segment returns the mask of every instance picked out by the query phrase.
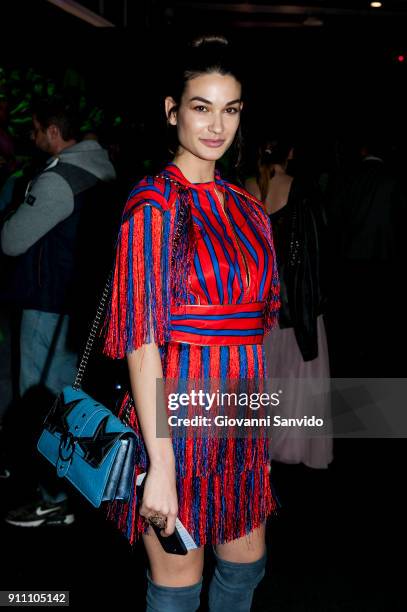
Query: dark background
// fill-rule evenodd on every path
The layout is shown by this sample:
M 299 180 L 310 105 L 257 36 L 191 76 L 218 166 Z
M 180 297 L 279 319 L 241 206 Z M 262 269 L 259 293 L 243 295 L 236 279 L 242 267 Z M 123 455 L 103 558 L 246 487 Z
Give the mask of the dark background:
M 104 28 L 93 27 L 44 0 L 1 2 L 2 35 L 0 40 L 1 66 L 33 66 L 52 77 L 61 76 L 67 67 L 76 69 L 85 79 L 87 91 L 97 98 L 100 104 L 114 105 L 115 109 L 141 113 L 150 124 L 157 120 L 164 79 L 177 45 L 201 32 L 222 32 L 231 38 L 247 70 L 248 79 L 246 90 L 247 108 L 246 121 L 259 125 L 289 122 L 292 130 L 297 129 L 322 143 L 338 134 L 343 135 L 368 122 L 396 132 L 398 138 L 403 139 L 405 131 L 404 118 L 406 105 L 407 48 L 405 33 L 407 22 L 407 2 L 385 2 L 382 10 L 369 9 L 368 1 L 338 2 L 322 0 L 310 3 L 315 10 L 307 10 L 305 2 L 208 3 L 127 0 L 127 27 L 123 27 L 123 0 L 104 0 L 104 14 L 117 26 Z M 264 12 L 273 8 L 287 9 L 291 4 L 304 5 L 304 14 L 279 14 Z M 307 18 L 324 22 L 318 26 L 302 25 Z M 84 5 L 97 10 L 101 2 L 87 0 Z M 400 53 L 406 55 L 405 63 L 396 61 Z M 236 6 L 246 7 L 248 12 L 236 12 Z
M 344 146 L 369 130 L 386 134 L 396 148 L 399 167 L 403 170 L 405 161 L 407 54 L 407 2 L 384 2 L 381 10 L 373 11 L 365 1 L 335 1 L 291 2 L 221 3 L 210 3 L 127 0 L 127 12 L 123 0 L 82 2 L 97 12 L 102 8 L 115 27 L 96 28 L 42 0 L 4 2 L 0 4 L 0 65 L 7 69 L 32 67 L 61 83 L 68 67 L 83 76 L 88 100 L 143 125 L 143 138 L 132 143 L 140 158 L 153 155 L 160 126 L 163 83 L 177 45 L 201 32 L 222 32 L 233 39 L 248 73 L 245 120 L 248 142 L 267 128 L 287 130 L 301 142 L 304 160 L 316 175 L 333 167 L 339 140 Z M 283 612 L 398 612 L 406 609 L 404 588 L 405 514 L 405 440 L 335 440 L 335 462 L 324 472 L 299 466 L 275 465 L 274 478 L 283 506 L 280 516 L 271 522 L 268 534 L 270 557 L 268 575 L 257 592 L 253 610 Z M 144 553 L 139 545 L 132 554 L 117 533 L 106 525 L 103 517 L 78 498 L 76 524 L 70 529 L 27 530 L 1 526 L 0 589 L 71 589 L 72 607 L 114 605 L 143 611 Z M 13 495 L 23 497 L 22 491 L 9 491 L 0 489 L 2 507 L 9 507 Z M 405 63 L 396 59 L 405 53 Z

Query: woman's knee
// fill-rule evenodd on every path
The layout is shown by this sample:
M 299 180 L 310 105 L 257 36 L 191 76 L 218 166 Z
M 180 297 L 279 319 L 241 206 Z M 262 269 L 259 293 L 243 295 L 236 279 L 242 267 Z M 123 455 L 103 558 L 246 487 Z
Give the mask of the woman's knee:
M 261 526 L 255 529 L 247 535 L 223 544 L 219 544 L 213 547 L 216 556 L 224 560 L 237 563 L 252 563 L 263 557 L 266 553 L 265 534 L 265 522 Z

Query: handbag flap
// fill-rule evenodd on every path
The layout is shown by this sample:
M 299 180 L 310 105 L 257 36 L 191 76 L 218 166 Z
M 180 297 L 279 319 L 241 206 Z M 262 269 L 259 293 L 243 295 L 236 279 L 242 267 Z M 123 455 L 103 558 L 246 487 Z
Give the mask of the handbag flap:
M 92 465 L 98 466 L 117 440 L 136 436 L 134 430 L 123 423 L 109 410 L 92 398 L 82 390 L 78 390 L 66 386 L 56 400 L 44 423 L 45 429 L 54 434 L 60 434 L 62 446 L 67 446 L 66 450 L 68 453 L 69 447 L 77 444 L 83 453 L 83 458 Z

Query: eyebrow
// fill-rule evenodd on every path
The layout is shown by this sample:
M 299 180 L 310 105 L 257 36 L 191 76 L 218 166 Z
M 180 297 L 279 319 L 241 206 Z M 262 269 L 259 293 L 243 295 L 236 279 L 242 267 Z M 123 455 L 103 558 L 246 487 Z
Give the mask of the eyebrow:
M 197 96 L 190 98 L 189 102 L 196 100 L 203 102 L 207 104 L 212 105 L 212 102 L 204 98 Z M 241 102 L 241 99 L 239 98 L 226 103 L 225 107 L 226 106 L 240 102 Z

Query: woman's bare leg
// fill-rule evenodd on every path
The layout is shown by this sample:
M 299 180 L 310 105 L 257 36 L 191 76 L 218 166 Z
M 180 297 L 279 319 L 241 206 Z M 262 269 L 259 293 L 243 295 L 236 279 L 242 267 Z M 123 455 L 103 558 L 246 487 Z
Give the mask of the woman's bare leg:
M 163 549 L 153 529 L 150 527 L 147 535 L 143 535 L 143 540 L 150 563 L 150 571 L 152 580 L 157 584 L 165 586 L 177 587 L 195 585 L 201 580 L 204 561 L 204 547 L 192 550 L 185 555 L 179 555 L 166 553 Z
M 238 563 L 248 563 L 253 562 L 261 558 L 266 553 L 265 536 L 265 522 L 260 527 L 255 529 L 247 535 L 227 543 L 215 545 L 215 550 L 218 556 L 225 560 Z

